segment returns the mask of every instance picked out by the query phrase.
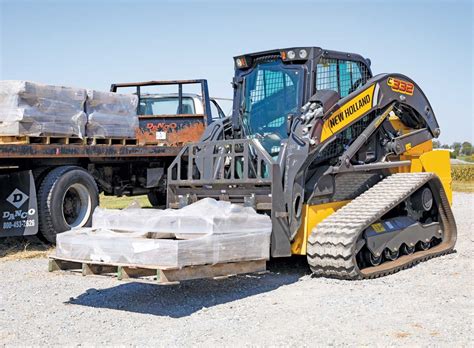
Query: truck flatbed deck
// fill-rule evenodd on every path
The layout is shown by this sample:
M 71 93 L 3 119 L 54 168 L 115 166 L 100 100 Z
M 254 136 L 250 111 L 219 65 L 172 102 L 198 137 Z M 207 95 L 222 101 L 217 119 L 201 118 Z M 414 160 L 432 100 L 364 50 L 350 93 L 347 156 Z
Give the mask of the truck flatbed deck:
M 102 158 L 125 157 L 149 157 L 176 156 L 182 148 L 179 146 L 136 145 L 113 145 L 99 144 L 93 145 L 71 144 L 5 144 L 0 144 L 0 160 L 7 159 L 56 158 Z

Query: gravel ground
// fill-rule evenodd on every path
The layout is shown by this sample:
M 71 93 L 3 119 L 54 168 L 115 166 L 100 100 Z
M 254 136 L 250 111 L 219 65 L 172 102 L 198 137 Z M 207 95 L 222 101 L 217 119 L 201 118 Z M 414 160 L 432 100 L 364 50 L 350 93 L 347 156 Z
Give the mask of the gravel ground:
M 202 280 L 185 282 L 179 285 L 165 286 L 137 283 L 121 283 L 113 279 L 46 272 L 47 260 L 43 258 L 14 261 L 0 261 L 0 345 L 188 345 L 254 345 L 258 346 L 289 345 L 293 346 L 308 345 L 415 345 L 470 346 L 474 345 L 473 267 L 473 220 L 474 194 L 455 193 L 454 210 L 458 225 L 457 253 L 432 260 L 391 276 L 375 280 L 353 282 L 311 278 L 303 258 L 271 262 L 269 274 L 257 276 L 242 276 L 218 280 Z

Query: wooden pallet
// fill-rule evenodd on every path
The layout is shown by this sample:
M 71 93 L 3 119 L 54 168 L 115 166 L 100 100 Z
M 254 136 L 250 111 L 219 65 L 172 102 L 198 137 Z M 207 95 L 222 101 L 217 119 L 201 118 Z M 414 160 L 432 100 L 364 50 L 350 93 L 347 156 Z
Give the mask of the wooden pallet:
M 117 277 L 118 280 L 139 280 L 143 281 L 156 282 L 160 284 L 174 284 L 186 280 L 209 278 L 218 278 L 247 273 L 261 273 L 266 272 L 266 260 L 244 261 L 211 265 L 189 266 L 181 268 L 169 268 L 157 266 L 151 266 L 124 264 L 111 264 L 96 262 L 62 259 L 50 255 L 48 268 L 49 272 L 60 271 L 69 271 L 82 274 L 83 276 L 92 275 L 96 275 Z
M 77 145 L 85 145 L 87 140 L 76 137 L 47 136 L 36 137 L 30 136 L 0 136 L 0 144 L 45 144 L 49 145 L 53 144 L 68 145 L 76 144 Z
M 116 145 L 131 146 L 138 145 L 138 140 L 134 138 L 88 138 L 87 144 L 92 145 Z
M 39 137 L 25 136 L 0 136 L 0 144 L 8 144 L 12 145 L 17 144 L 34 144 L 57 145 L 106 145 L 110 146 L 111 145 L 134 146 L 138 145 L 138 140 L 129 138 L 86 138 L 82 139 L 77 137 L 44 136 Z

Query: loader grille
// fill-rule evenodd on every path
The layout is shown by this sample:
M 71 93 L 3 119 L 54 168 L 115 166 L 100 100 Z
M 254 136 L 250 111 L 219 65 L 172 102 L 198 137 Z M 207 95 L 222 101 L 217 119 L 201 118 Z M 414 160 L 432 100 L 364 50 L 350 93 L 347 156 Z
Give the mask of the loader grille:
M 327 144 L 317 156 L 311 167 L 313 167 L 320 163 L 324 161 L 333 159 L 335 163 L 338 159 L 338 158 L 350 145 L 353 141 L 361 135 L 361 134 L 375 118 L 375 113 L 373 112 L 356 122 L 345 130 L 339 133 L 334 140 Z
M 197 143 L 192 143 L 185 146 L 169 167 L 168 184 L 182 185 L 224 184 L 247 183 L 264 183 L 271 182 L 273 160 L 256 139 L 241 139 L 237 140 L 212 141 Z

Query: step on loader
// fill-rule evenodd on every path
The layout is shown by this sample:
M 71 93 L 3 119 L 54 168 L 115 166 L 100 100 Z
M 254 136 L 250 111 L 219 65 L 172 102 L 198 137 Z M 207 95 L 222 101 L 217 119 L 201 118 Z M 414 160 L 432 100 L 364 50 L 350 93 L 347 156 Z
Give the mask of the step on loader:
M 332 51 L 316 47 L 294 47 L 247 54 L 235 57 L 234 98 L 232 116 L 215 122 L 207 128 L 200 142 L 185 146 L 168 169 L 167 182 L 168 207 L 179 208 L 206 197 L 224 200 L 253 207 L 259 212 L 267 214 L 272 218 L 271 257 L 306 255 L 310 267 L 315 275 L 343 279 L 373 278 L 393 273 L 430 258 L 452 252 L 456 239 L 456 226 L 450 205 L 452 199 L 449 154 L 445 151 L 432 151 L 432 139 L 439 137 L 440 129 L 431 105 L 420 87 L 407 76 L 392 73 L 373 76 L 370 67 L 370 60 L 356 54 Z

